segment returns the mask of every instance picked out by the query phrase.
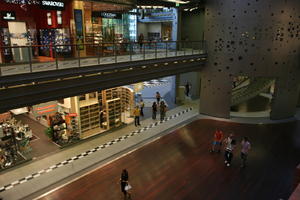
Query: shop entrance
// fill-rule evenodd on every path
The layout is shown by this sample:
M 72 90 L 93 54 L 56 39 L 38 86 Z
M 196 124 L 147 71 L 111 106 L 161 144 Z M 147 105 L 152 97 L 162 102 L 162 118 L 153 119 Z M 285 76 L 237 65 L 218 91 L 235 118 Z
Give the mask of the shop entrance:
M 11 35 L 10 40 L 11 46 L 23 46 L 27 45 L 28 41 L 26 37 L 27 30 L 25 22 L 8 22 L 8 27 L 10 35 Z M 21 61 L 25 62 L 29 60 L 29 56 L 28 51 L 26 48 L 14 48 L 12 49 L 13 57 L 15 62 L 21 62 Z

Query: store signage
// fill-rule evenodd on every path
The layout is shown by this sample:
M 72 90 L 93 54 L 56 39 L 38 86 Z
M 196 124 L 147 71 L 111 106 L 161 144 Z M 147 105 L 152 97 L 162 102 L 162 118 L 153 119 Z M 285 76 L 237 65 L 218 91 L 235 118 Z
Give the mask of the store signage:
M 73 117 L 77 117 L 78 116 L 77 113 L 69 113 L 68 116 Z
M 40 116 L 53 114 L 57 112 L 58 112 L 58 106 L 57 101 L 52 101 L 50 102 L 44 103 L 36 105 L 33 106 L 33 114 L 35 117 L 39 117 Z
M 41 3 L 40 4 L 43 9 L 50 10 L 63 10 L 65 6 L 64 2 L 60 1 L 45 0 L 41 0 Z
M 23 0 L 5 0 L 6 3 L 16 4 L 27 5 L 25 4 L 31 5 L 32 4 L 36 5 L 40 3 L 39 0 L 25 0 L 27 1 Z
M 16 20 L 16 17 L 15 12 L 9 11 L 3 11 L 2 14 L 2 19 L 7 21 L 11 21 Z
M 103 18 L 116 19 L 122 19 L 122 14 L 116 13 L 109 13 L 105 12 L 93 11 L 92 13 L 92 17 L 99 17 Z

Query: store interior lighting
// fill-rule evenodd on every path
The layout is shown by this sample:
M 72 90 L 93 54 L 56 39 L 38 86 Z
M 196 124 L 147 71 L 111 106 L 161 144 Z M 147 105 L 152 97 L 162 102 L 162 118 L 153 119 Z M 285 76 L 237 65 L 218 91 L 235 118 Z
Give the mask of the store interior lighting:
M 143 5 L 141 6 L 137 6 L 137 8 L 142 9 L 153 9 L 166 8 L 163 6 L 148 6 L 144 5 L 146 6 Z

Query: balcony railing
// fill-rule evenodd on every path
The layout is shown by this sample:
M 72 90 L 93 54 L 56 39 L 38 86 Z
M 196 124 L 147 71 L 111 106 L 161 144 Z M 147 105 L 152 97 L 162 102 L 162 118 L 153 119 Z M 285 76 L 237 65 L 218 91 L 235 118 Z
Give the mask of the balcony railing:
M 110 43 L 88 44 L 64 45 L 43 45 L 21 46 L 6 46 L 0 47 L 2 58 L 2 63 L 0 63 L 0 76 L 4 76 L 11 75 L 54 70 L 82 67 L 105 64 L 109 64 L 123 62 L 138 61 L 150 59 L 156 59 L 170 57 L 182 56 L 200 54 L 206 54 L 206 43 L 203 41 L 167 41 L 165 42 L 147 42 L 139 43 L 135 42 L 123 43 Z

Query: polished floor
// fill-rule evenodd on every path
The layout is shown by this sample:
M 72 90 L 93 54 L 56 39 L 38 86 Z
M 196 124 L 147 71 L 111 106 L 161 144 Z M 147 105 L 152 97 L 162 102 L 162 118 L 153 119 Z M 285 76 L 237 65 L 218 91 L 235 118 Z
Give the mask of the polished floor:
M 287 199 L 292 191 L 294 174 L 296 166 L 300 161 L 300 122 L 292 122 L 283 124 L 261 125 L 240 124 L 210 120 L 197 120 L 117 160 L 82 177 L 75 181 L 40 198 L 45 200 L 76 199 L 98 199 L 113 200 L 123 199 L 120 189 L 119 181 L 121 170 L 125 167 L 129 172 L 129 180 L 132 186 L 132 199 L 153 200 L 187 199 L 224 200 L 256 199 L 269 200 Z M 249 166 L 245 169 L 240 169 L 239 146 L 236 150 L 232 167 L 225 167 L 223 160 L 223 154 L 209 154 L 209 149 L 215 128 L 221 129 L 227 134 L 233 132 L 239 142 L 244 135 L 249 137 L 253 147 L 249 156 Z

